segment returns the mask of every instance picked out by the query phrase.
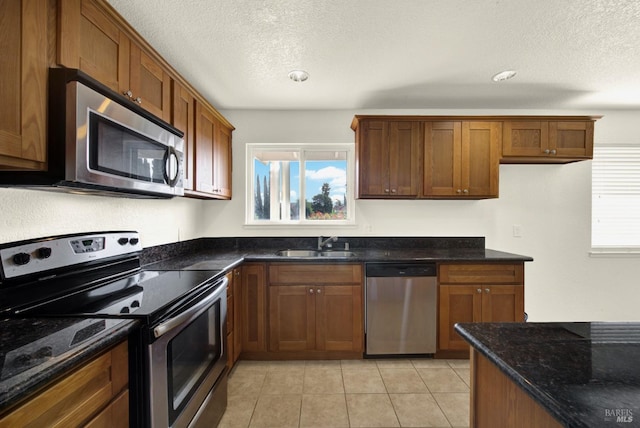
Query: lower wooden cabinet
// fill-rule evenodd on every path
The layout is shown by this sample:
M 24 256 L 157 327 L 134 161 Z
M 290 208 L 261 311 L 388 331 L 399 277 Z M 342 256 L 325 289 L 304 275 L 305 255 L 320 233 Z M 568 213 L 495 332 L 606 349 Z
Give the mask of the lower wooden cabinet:
M 128 361 L 128 342 L 124 341 L 50 385 L 24 403 L 0 418 L 0 427 L 38 427 L 49 426 L 72 427 L 86 426 L 93 427 L 125 428 L 129 426 Z
M 266 265 L 263 263 L 245 263 L 241 269 L 242 317 L 242 352 L 261 352 L 267 350 L 266 337 L 267 307 L 266 274 Z
M 238 359 L 242 349 L 242 298 L 241 271 L 239 267 L 225 275 L 228 280 L 227 305 L 227 368 L 231 370 Z
M 363 352 L 363 344 L 362 268 L 360 264 L 338 264 L 334 265 L 320 264 L 274 263 L 269 265 L 269 351 L 275 352 L 288 351 L 330 351 Z
M 439 316 L 438 349 L 442 351 L 469 351 L 469 345 L 454 330 L 454 325 L 458 323 L 481 322 L 522 322 L 524 318 L 524 267 L 522 262 L 515 264 L 444 264 L 439 266 Z

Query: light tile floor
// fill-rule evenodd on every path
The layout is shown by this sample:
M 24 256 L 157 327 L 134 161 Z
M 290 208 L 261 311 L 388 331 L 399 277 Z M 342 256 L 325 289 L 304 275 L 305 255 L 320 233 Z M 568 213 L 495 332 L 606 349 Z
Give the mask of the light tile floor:
M 469 427 L 469 360 L 397 359 L 366 360 L 320 361 L 239 361 L 229 376 L 228 406 L 219 426 L 223 428 L 299 427 L 303 428 L 336 427 Z

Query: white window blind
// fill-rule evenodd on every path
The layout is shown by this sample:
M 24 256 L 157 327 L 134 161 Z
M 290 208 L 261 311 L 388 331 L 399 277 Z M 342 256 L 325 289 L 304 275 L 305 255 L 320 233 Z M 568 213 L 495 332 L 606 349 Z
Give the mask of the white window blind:
M 595 251 L 619 250 L 626 251 L 640 251 L 640 146 L 595 146 L 592 167 L 592 246 Z

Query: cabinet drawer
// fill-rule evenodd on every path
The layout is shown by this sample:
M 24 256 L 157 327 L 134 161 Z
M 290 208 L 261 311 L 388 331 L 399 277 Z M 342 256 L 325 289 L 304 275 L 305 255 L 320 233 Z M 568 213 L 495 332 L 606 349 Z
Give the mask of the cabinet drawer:
M 477 284 L 524 284 L 524 263 L 516 263 L 514 264 L 443 264 L 439 266 L 439 282 L 442 284 Z
M 360 284 L 362 281 L 362 264 L 326 264 L 320 263 L 316 264 L 304 263 L 274 263 L 269 265 L 269 284 L 289 284 L 296 285 L 313 284 L 317 285 L 322 284 Z
M 26 427 L 55 426 L 74 427 L 83 425 L 100 412 L 104 410 L 113 398 L 126 388 L 128 381 L 128 359 L 127 342 L 125 341 L 74 371 L 69 375 L 54 383 L 38 394 L 0 419 L 0 426 L 16 426 Z M 119 414 L 128 411 L 128 400 L 126 409 L 120 404 L 114 406 L 112 410 Z M 97 420 L 102 420 L 108 415 L 104 415 Z

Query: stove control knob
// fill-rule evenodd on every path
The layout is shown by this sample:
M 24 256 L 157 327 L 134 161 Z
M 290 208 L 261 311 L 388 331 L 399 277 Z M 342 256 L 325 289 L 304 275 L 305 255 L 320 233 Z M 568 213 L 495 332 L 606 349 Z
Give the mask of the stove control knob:
M 139 240 L 138 238 L 131 238 L 129 241 L 129 242 L 131 245 L 135 245 L 138 244 Z
M 13 262 L 18 265 L 25 265 L 29 263 L 30 259 L 30 255 L 26 253 L 18 253 L 13 256 Z
M 128 243 L 129 241 L 129 239 L 125 237 L 121 237 L 123 238 L 119 238 L 117 242 L 121 245 L 124 245 Z
M 42 247 L 38 249 L 36 253 L 38 258 L 43 259 L 49 258 L 50 257 L 52 253 L 52 249 L 48 247 Z
M 130 312 L 129 307 L 126 307 L 126 306 L 121 309 L 120 313 L 126 314 Z
M 138 300 L 134 300 L 133 302 L 132 300 L 131 307 L 134 308 L 139 308 L 140 306 L 140 302 Z

